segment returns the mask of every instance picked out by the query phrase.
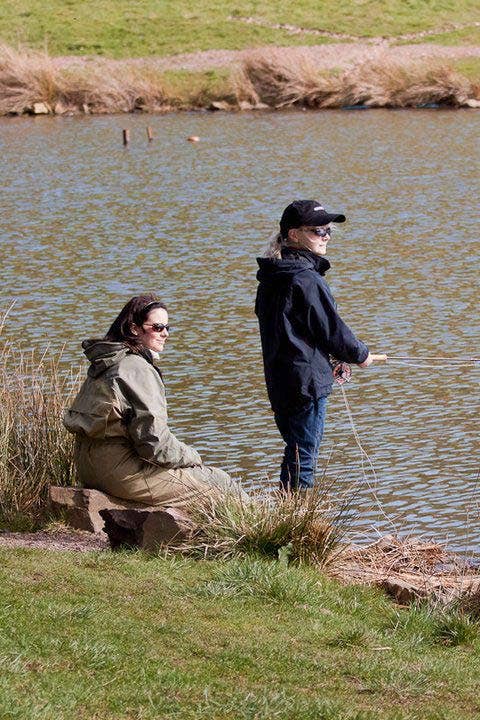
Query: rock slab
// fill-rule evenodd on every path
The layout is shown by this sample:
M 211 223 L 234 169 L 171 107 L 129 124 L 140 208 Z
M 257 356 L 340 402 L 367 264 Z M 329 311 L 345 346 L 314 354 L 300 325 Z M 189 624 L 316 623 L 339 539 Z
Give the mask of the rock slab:
M 157 550 L 162 546 L 174 544 L 187 538 L 191 530 L 191 525 L 185 515 L 173 508 L 165 508 L 160 511 L 156 508 L 120 510 L 110 508 L 99 511 L 105 522 L 105 531 L 108 536 L 111 548 L 116 549 L 123 547 L 138 547 L 146 551 L 153 552 Z
M 153 551 L 161 546 L 182 540 L 190 535 L 192 527 L 187 516 L 177 509 L 154 506 L 148 506 L 123 500 L 98 491 L 77 487 L 68 487 L 50 486 L 50 502 L 53 510 L 61 513 L 66 523 L 74 528 L 108 536 L 111 548 L 128 547 L 139 547 L 147 551 Z

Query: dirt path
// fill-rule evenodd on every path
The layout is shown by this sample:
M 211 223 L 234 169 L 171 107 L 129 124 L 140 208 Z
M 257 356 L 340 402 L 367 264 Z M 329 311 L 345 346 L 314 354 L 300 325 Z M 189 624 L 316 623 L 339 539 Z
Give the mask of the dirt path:
M 383 59 L 405 63 L 433 58 L 443 58 L 449 60 L 480 57 L 480 46 L 463 46 L 453 47 L 426 43 L 399 45 L 392 45 L 386 40 L 378 39 L 374 42 L 356 42 L 334 43 L 310 46 L 288 47 L 289 57 L 297 55 L 299 59 L 308 59 L 321 69 L 345 68 L 358 63 Z M 200 71 L 222 68 L 230 68 L 240 64 L 245 56 L 253 50 L 232 51 L 226 50 L 209 50 L 163 57 L 154 57 L 119 60 L 109 60 L 97 57 L 64 56 L 52 59 L 55 64 L 62 67 L 84 65 L 147 65 L 159 70 L 177 70 Z M 261 49 L 282 50 L 272 46 Z
M 29 533 L 0 532 L 0 548 L 27 548 L 34 549 L 64 551 L 66 550 L 80 552 L 96 551 L 109 549 L 109 542 L 105 535 L 96 535 L 92 533 L 83 531 L 66 528 L 61 530 L 48 531 L 41 531 Z

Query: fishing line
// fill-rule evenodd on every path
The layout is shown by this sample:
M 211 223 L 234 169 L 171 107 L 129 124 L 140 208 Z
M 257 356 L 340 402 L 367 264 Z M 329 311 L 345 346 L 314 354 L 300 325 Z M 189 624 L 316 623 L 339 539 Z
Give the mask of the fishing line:
M 445 363 L 441 361 L 437 363 L 433 362 L 423 362 L 421 363 L 412 361 L 402 360 L 394 360 L 390 363 L 402 367 L 412 367 L 421 369 L 426 370 L 431 370 L 432 368 L 436 370 L 444 370 L 448 371 L 453 368 L 449 368 Z M 453 363 L 453 367 L 455 370 L 459 369 L 476 367 L 471 363 L 464 363 Z
M 364 459 L 366 458 L 374 479 L 375 486 L 378 486 L 378 478 L 373 464 L 368 454 L 361 443 L 359 435 L 356 429 L 352 413 L 343 384 L 339 383 L 347 413 L 355 441 L 360 451 L 361 457 L 361 467 L 364 479 L 371 493 L 379 511 L 386 521 L 391 525 L 395 532 L 397 532 L 397 528 L 393 522 L 392 518 L 387 515 L 378 497 L 375 487 L 373 487 L 369 480 L 365 470 Z
M 432 357 L 422 356 L 395 356 L 386 354 L 385 356 L 378 356 L 378 359 L 382 359 L 386 361 L 386 362 L 395 360 L 408 361 L 439 361 L 453 363 L 480 363 L 480 359 L 476 358 L 457 358 L 436 356 Z
M 377 495 L 376 490 L 371 484 L 366 473 L 364 461 L 366 459 L 373 475 L 375 486 L 378 486 L 378 478 L 371 459 L 361 443 L 359 435 L 356 429 L 353 416 L 343 384 L 351 380 L 351 370 L 347 363 L 338 363 L 333 369 L 335 381 L 340 387 L 355 442 L 360 451 L 362 473 L 365 481 L 382 516 L 396 529 L 391 519 L 385 512 Z M 408 367 L 415 367 L 427 370 L 442 368 L 446 362 L 454 365 L 456 369 L 475 366 L 480 360 L 476 358 L 461 359 L 457 358 L 417 356 L 390 356 L 386 354 L 372 354 L 371 356 L 374 361 L 390 362 Z

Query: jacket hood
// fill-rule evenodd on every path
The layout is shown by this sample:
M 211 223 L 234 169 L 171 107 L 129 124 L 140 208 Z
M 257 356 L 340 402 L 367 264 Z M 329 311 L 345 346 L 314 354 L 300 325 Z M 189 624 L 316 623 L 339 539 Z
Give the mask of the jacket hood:
M 282 259 L 262 258 L 257 258 L 257 262 L 259 266 L 257 273 L 257 279 L 261 282 L 280 283 L 287 282 L 291 282 L 293 276 L 309 271 L 313 270 L 324 276 L 330 267 L 329 261 L 325 258 L 303 250 L 293 251 L 284 248 Z
M 119 363 L 131 351 L 124 343 L 107 341 L 102 339 L 87 339 L 82 342 L 82 347 L 86 356 L 91 364 L 87 374 L 91 377 L 97 377 L 111 367 Z

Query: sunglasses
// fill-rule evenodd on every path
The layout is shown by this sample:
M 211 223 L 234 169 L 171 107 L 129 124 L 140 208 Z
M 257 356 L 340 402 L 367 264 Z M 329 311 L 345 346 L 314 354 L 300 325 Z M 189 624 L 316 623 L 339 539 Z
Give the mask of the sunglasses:
M 151 327 L 154 332 L 160 333 L 164 331 L 170 332 L 170 325 L 168 324 L 157 323 L 153 323 L 151 324 L 144 324 L 143 327 Z
M 320 237 L 331 236 L 332 230 L 332 228 L 311 227 L 308 227 L 304 228 L 305 231 L 310 232 L 318 237 Z

